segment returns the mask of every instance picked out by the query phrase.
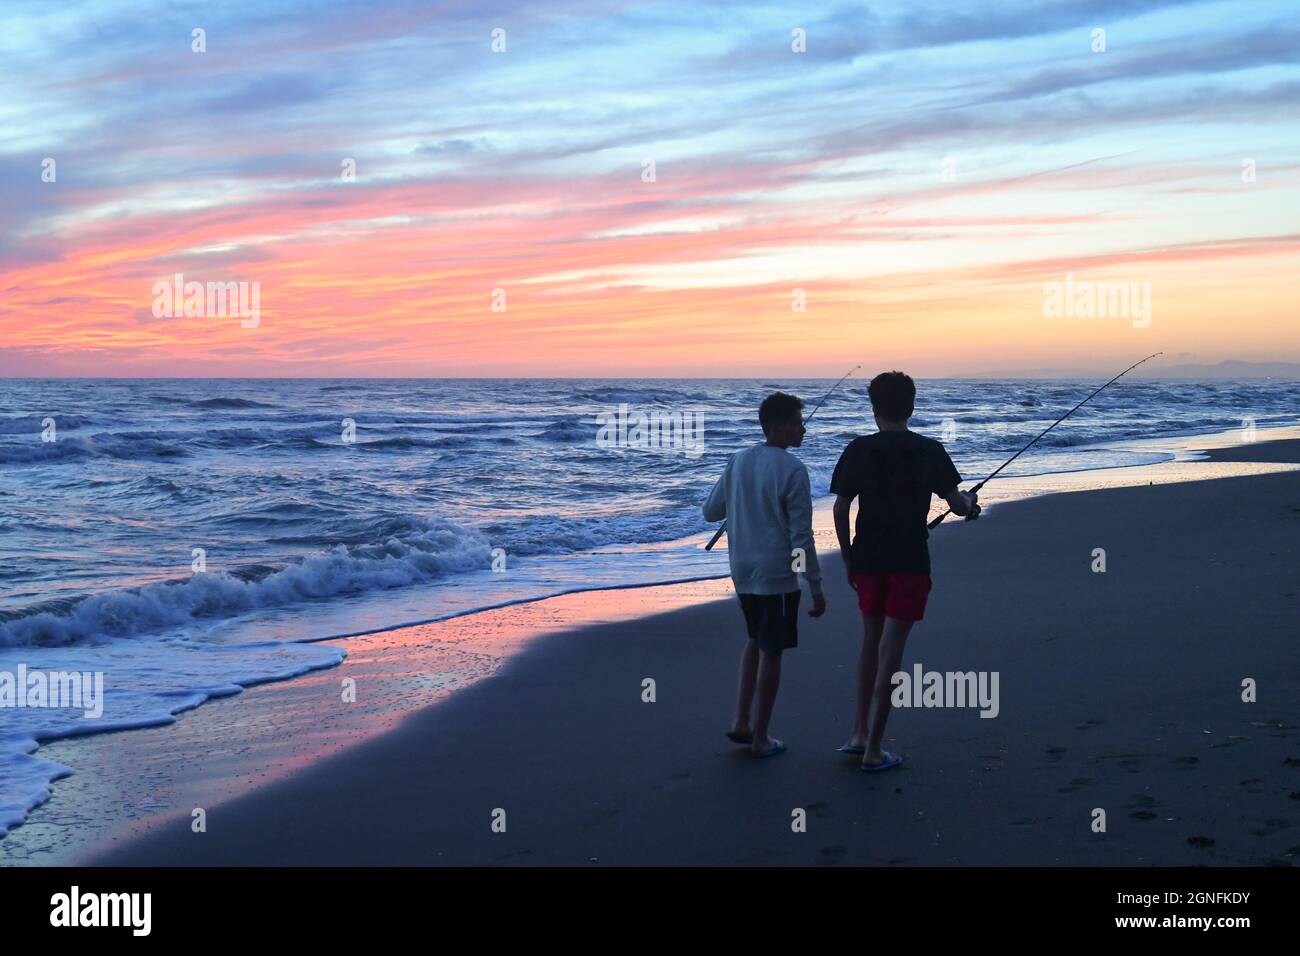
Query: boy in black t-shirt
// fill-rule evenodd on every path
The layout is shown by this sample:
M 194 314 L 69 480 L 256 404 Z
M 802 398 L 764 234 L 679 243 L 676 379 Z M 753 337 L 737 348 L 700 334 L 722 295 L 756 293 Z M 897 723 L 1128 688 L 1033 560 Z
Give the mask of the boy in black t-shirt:
M 941 443 L 909 431 L 906 425 L 914 410 L 915 384 L 905 373 L 894 371 L 875 376 L 868 389 L 879 432 L 854 439 L 843 452 L 832 477 L 831 491 L 837 495 L 834 510 L 835 526 L 850 585 L 856 591 L 864 622 L 864 637 L 858 665 L 858 697 L 853 735 L 840 751 L 862 756 L 863 771 L 877 771 L 899 765 L 903 758 L 880 749 L 891 706 L 891 679 L 900 669 L 905 643 L 914 623 L 922 619 L 931 586 L 927 523 L 931 494 L 944 498 L 955 515 L 978 515 L 977 495 L 958 491 L 960 477 Z M 849 514 L 854 499 L 858 502 L 855 536 L 850 541 Z

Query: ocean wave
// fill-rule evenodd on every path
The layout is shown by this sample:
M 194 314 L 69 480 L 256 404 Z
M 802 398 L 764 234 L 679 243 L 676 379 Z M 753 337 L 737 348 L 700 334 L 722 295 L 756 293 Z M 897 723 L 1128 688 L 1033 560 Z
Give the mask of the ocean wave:
M 588 422 L 577 416 L 568 416 L 546 426 L 541 432 L 531 436 L 533 439 L 550 442 L 570 442 L 584 440 L 594 441 L 597 435 L 598 427 L 594 421 Z
M 371 450 L 391 450 L 396 451 L 418 449 L 453 449 L 466 448 L 482 444 L 506 445 L 517 444 L 516 440 L 508 436 L 494 436 L 481 439 L 473 434 L 456 433 L 431 437 L 399 436 L 367 440 L 360 440 L 349 446 Z
M 50 442 L 31 442 L 0 446 L 0 464 L 37 464 L 93 458 L 107 458 L 123 460 L 181 457 L 187 454 L 185 449 L 153 437 L 142 438 L 137 436 L 126 439 L 108 432 L 97 435 L 62 437 Z
M 39 605 L 17 612 L 8 612 L 0 626 L 0 646 L 63 646 L 140 635 L 228 617 L 250 611 L 428 582 L 454 573 L 485 568 L 490 564 L 490 547 L 485 537 L 447 522 L 411 519 L 403 523 L 406 533 L 351 546 L 342 544 L 276 570 L 261 566 L 235 573 L 209 570 L 178 581 L 162 582 Z
M 457 434 L 423 437 L 404 435 L 371 438 L 359 437 L 354 441 L 345 442 L 336 434 L 318 430 L 306 432 L 294 432 L 277 435 L 262 435 L 263 443 L 256 447 L 273 450 L 290 450 L 297 449 L 320 450 L 327 449 L 335 451 L 355 449 L 370 452 L 396 452 L 414 450 L 439 450 L 469 447 L 481 443 L 471 434 Z M 515 444 L 514 439 L 501 436 L 486 439 L 487 443 L 500 445 Z
M 327 504 L 300 500 L 289 500 L 264 503 L 243 510 L 211 514 L 208 519 L 214 524 L 228 526 L 251 525 L 267 525 L 269 530 L 271 526 L 308 521 L 327 521 L 340 513 L 340 509 Z
M 192 407 L 201 408 L 240 409 L 266 409 L 275 408 L 275 405 L 250 399 L 223 397 L 207 398 L 188 402 Z
M 1099 436 L 1095 433 L 1079 434 L 1072 434 L 1054 431 L 1042 438 L 1039 444 L 1044 448 L 1070 448 L 1082 445 L 1093 444 L 1098 441 Z
M 614 406 L 621 404 L 663 404 L 678 405 L 688 402 L 711 402 L 717 400 L 712 396 L 703 392 L 651 387 L 616 387 L 612 386 L 576 392 L 573 397 L 575 401 Z
M 352 547 L 363 546 L 371 542 L 388 540 L 394 538 L 403 540 L 423 537 L 431 527 L 430 519 L 411 515 L 384 515 L 380 514 L 358 515 L 336 509 L 333 515 L 312 514 L 318 521 L 316 526 L 296 536 L 279 539 L 279 543 L 291 543 L 328 549 L 342 545 Z
M 0 435 L 39 435 L 43 432 L 45 419 L 54 420 L 56 430 L 63 431 L 76 430 L 91 425 L 91 420 L 82 416 L 64 416 L 56 414 L 47 415 L 21 415 L 0 419 Z
M 1043 410 L 1035 412 L 1012 412 L 1001 414 L 991 414 L 965 419 L 958 419 L 959 428 L 963 423 L 976 427 L 984 425 L 1028 423 L 1040 423 L 1044 426 L 1052 421 Z

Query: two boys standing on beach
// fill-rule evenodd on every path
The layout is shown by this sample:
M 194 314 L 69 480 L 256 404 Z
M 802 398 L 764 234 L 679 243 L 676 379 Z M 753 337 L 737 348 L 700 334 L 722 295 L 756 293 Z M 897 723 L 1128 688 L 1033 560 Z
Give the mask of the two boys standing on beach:
M 960 477 L 943 446 L 906 428 L 916 400 L 913 379 L 900 372 L 885 372 L 871 381 L 868 391 L 879 431 L 853 440 L 842 454 L 831 479 L 836 531 L 850 586 L 856 593 L 865 628 L 857 669 L 857 698 L 853 734 L 839 751 L 862 756 L 862 770 L 873 772 L 897 766 L 903 759 L 880 748 L 891 706 L 891 678 L 900 668 L 906 639 L 923 615 L 931 585 L 926 523 L 932 493 L 944 498 L 957 516 L 978 514 L 977 496 L 958 491 Z M 785 449 L 801 445 L 804 430 L 801 399 L 779 392 L 767 397 L 758 410 L 765 441 L 733 455 L 703 508 L 708 521 L 728 520 L 730 571 L 749 634 L 741 659 L 736 715 L 727 736 L 760 758 L 780 754 L 786 747 L 768 731 L 780 679 L 782 652 L 797 645 L 797 614 L 801 595 L 795 569 L 806 577 L 814 602 L 808 616 L 821 617 L 826 607 L 813 537 L 810 483 L 806 467 Z M 849 519 L 853 500 L 858 502 L 855 536 L 850 537 Z

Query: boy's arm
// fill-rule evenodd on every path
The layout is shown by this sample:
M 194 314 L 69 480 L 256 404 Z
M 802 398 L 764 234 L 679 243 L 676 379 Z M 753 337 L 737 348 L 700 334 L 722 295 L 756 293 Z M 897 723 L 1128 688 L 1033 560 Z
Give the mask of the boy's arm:
M 959 490 L 960 475 L 943 446 L 938 444 L 934 465 L 935 469 L 932 487 L 935 492 L 946 501 L 954 514 L 960 517 L 978 515 L 977 495 L 975 492 L 966 493 Z
M 936 442 L 933 446 L 935 453 L 931 460 L 933 469 L 931 489 L 937 495 L 945 500 L 954 514 L 960 517 L 972 516 L 978 514 L 977 493 L 963 493 L 959 488 L 961 477 L 946 450 L 942 445 Z
M 806 468 L 801 466 L 795 472 L 787 494 L 786 509 L 790 532 L 791 548 L 801 549 L 805 560 L 804 574 L 815 601 L 815 612 L 819 606 L 824 608 L 820 566 L 818 561 L 812 527 L 812 506 L 809 477 Z
M 837 538 L 849 586 L 856 591 L 851 559 L 851 545 L 850 516 L 852 503 L 862 486 L 861 467 L 861 458 L 857 451 L 861 440 L 855 439 L 842 452 L 832 475 L 830 491 L 837 495 L 833 511 Z
M 960 517 L 965 517 L 973 513 L 978 513 L 977 492 L 965 493 L 954 487 L 951 491 L 943 496 L 954 514 Z
M 839 493 L 836 498 L 833 511 L 835 528 L 841 554 L 846 570 L 849 586 L 856 590 L 856 584 L 852 570 L 851 551 L 850 512 L 853 498 Z
M 712 522 L 723 520 L 727 515 L 725 487 L 726 479 L 731 465 L 730 458 L 723 474 L 718 480 L 710 493 L 703 506 L 703 515 L 706 520 Z

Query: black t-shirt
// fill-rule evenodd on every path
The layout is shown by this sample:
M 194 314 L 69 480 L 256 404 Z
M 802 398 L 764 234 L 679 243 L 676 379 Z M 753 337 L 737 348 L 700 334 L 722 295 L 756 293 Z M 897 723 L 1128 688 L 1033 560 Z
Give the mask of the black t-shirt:
M 909 431 L 884 431 L 852 440 L 843 453 L 832 476 L 830 492 L 859 501 L 851 555 L 852 569 L 858 573 L 930 573 L 927 521 L 932 494 L 942 496 L 952 491 L 962 479 L 941 443 Z

